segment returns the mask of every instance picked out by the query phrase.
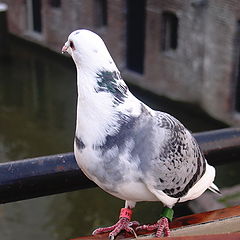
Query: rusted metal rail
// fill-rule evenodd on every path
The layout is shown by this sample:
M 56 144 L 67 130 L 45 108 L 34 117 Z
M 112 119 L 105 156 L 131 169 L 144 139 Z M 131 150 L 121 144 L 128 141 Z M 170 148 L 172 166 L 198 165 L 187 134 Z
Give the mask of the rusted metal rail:
M 0 164 L 0 203 L 4 203 L 27 199 L 59 193 L 97 186 L 92 182 L 81 172 L 76 163 L 73 153 L 65 153 L 51 156 L 47 156 L 16 161 L 12 162 L 8 162 Z M 230 161 L 237 161 L 240 157 L 240 129 L 232 128 L 211 131 L 195 134 L 194 135 L 201 147 L 209 163 L 213 165 L 223 164 Z

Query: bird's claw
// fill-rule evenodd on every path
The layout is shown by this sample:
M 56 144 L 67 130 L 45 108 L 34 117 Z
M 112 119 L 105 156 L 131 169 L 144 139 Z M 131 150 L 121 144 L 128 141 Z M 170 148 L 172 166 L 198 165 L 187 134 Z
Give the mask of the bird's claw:
M 159 219 L 157 223 L 150 225 L 146 225 L 138 226 L 136 229 L 136 231 L 143 230 L 152 231 L 156 229 L 157 229 L 156 236 L 157 237 L 161 237 L 163 235 L 167 237 L 170 236 L 170 232 L 168 219 L 165 217 L 163 217 Z
M 117 235 L 123 230 L 124 230 L 131 233 L 136 237 L 137 236 L 134 230 L 134 228 L 140 225 L 137 221 L 133 221 L 131 222 L 126 218 L 120 218 L 118 222 L 114 225 L 109 227 L 103 228 L 99 228 L 95 230 L 92 234 L 94 235 L 102 233 L 110 232 L 109 237 L 110 240 L 114 240 Z

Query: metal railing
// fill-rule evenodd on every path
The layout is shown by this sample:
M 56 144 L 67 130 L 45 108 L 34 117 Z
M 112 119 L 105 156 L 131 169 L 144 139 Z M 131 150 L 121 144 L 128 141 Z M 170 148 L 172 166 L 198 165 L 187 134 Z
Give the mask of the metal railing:
M 4 203 L 27 199 L 54 194 L 72 191 L 97 186 L 87 178 L 78 167 L 73 153 L 66 153 L 55 155 L 28 159 L 4 163 L 0 164 L 0 203 Z M 224 129 L 194 134 L 209 163 L 213 165 L 217 165 L 226 163 L 230 161 L 236 161 L 240 159 L 240 129 L 232 128 Z

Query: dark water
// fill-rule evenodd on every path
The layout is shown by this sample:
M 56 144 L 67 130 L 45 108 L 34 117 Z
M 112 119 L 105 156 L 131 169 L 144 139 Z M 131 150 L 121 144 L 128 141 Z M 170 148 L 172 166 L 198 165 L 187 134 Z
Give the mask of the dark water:
M 0 63 L 0 162 L 73 151 L 73 137 L 75 125 L 76 91 L 76 75 L 74 65 L 70 59 L 12 37 L 11 42 L 9 57 Z M 73 192 L 19 202 L 0 205 L 0 233 L 1 239 L 10 240 L 16 239 L 21 240 L 31 239 L 40 240 L 60 240 L 67 239 L 90 233 L 97 226 L 113 224 L 117 219 L 119 210 L 123 206 L 124 202 L 109 195 L 97 188 Z M 155 109 L 160 109 L 171 113 L 183 122 L 190 129 L 194 132 L 225 127 L 225 125 L 210 118 L 195 106 L 172 102 L 164 98 L 160 98 L 131 86 L 132 92 Z M 161 211 L 161 203 L 138 203 L 133 217 L 143 223 L 156 221 Z M 238 177 L 229 164 L 227 172 L 231 180 L 228 184 L 221 176 L 226 173 L 226 168 L 218 167 L 217 183 L 221 186 L 235 184 Z M 185 212 L 189 210 L 181 204 L 177 209 L 177 215 L 182 214 L 182 208 Z

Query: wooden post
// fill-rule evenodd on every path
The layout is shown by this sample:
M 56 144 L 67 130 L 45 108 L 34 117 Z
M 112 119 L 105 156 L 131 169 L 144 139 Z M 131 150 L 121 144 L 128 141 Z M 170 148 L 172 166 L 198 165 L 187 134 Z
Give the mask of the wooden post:
M 4 3 L 0 3 L 0 58 L 6 57 L 8 52 L 8 34 L 7 17 L 7 12 L 8 8 L 7 4 Z

